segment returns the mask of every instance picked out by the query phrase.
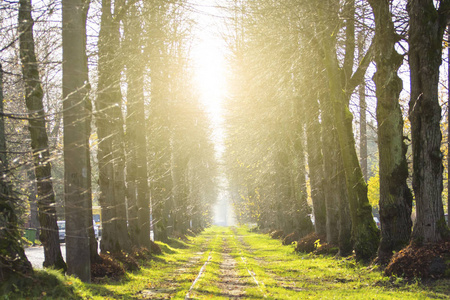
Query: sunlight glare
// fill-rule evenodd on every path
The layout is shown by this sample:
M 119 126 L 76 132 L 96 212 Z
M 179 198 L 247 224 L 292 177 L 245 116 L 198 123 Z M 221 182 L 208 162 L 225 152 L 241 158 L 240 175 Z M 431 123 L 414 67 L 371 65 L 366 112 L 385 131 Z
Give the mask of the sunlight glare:
M 220 27 L 220 19 L 213 16 L 221 15 L 217 8 L 209 2 L 209 6 L 202 5 L 203 2 L 198 0 L 196 8 L 200 11 L 196 19 L 199 26 L 196 33 L 197 41 L 193 46 L 192 51 L 192 57 L 194 66 L 195 80 L 200 95 L 200 99 L 205 108 L 211 123 L 212 133 L 211 139 L 214 144 L 217 159 L 219 163 L 218 186 L 218 193 L 214 209 L 214 224 L 224 226 L 232 226 L 236 224 L 229 190 L 228 181 L 225 175 L 224 167 L 220 163 L 223 159 L 223 155 L 225 151 L 225 142 L 224 113 L 222 105 L 226 98 L 226 76 L 225 43 L 218 31 Z
M 198 45 L 193 49 L 195 70 L 195 81 L 200 93 L 200 98 L 202 102 L 214 123 L 220 122 L 222 112 L 221 111 L 221 103 L 225 95 L 226 86 L 225 86 L 224 55 L 222 51 L 221 46 L 218 42 L 206 36 L 200 40 Z

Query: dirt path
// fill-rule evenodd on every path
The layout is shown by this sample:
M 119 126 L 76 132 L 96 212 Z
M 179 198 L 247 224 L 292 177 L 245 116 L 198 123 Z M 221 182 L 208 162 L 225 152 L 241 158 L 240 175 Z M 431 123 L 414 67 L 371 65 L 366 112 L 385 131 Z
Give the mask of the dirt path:
M 203 244 L 200 251 L 189 255 L 183 263 L 177 262 L 177 267 L 172 271 L 164 276 L 166 279 L 150 289 L 143 290 L 137 295 L 136 299 L 198 299 L 209 298 L 213 299 L 217 298 L 224 299 L 239 299 L 248 297 L 246 290 L 250 288 L 258 289 L 261 293 L 261 299 L 263 295 L 262 284 L 256 278 L 257 276 L 248 264 L 246 260 L 246 254 L 252 251 L 249 246 L 244 244 L 235 231 L 229 230 L 217 235 L 211 240 L 217 240 L 212 242 L 209 240 Z M 187 274 L 191 279 L 187 281 Z
M 217 284 L 221 290 L 223 296 L 230 299 L 235 298 L 240 298 L 244 296 L 246 287 L 249 285 L 249 276 L 239 276 L 237 269 L 237 263 L 235 259 L 230 255 L 231 249 L 225 245 L 223 249 L 222 256 L 223 260 L 220 265 L 219 268 L 220 275 L 219 276 L 220 280 Z

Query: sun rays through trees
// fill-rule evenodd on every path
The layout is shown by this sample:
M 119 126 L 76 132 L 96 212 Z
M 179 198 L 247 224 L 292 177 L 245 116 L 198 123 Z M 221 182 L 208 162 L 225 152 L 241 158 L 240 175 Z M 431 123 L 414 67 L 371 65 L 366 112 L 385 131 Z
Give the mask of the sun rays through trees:
M 19 0 L 0 3 L 1 109 L 0 113 L 1 237 L 13 241 L 22 231 L 36 227 L 45 252 L 44 267 L 58 268 L 87 282 L 91 281 L 91 266 L 108 266 L 113 259 L 133 265 L 127 255 L 158 249 L 154 240 L 166 242 L 195 234 L 210 226 L 251 223 L 290 244 L 305 237 L 345 257 L 354 254 L 357 260 L 372 261 L 384 267 L 401 248 L 441 242 L 450 237 L 444 206 L 448 206 L 448 190 L 443 190 L 448 166 L 442 165 L 448 152 L 447 120 L 442 113 L 448 110 L 448 75 L 442 66 L 450 63 L 444 50 L 448 45 L 449 0 L 348 1 L 182 0 L 61 0 Z M 32 273 L 20 244 L 2 245 L 1 258 L 2 277 Z M 67 254 L 64 262 L 57 236 L 66 243 Z M 65 235 L 58 234 L 57 220 L 66 225 Z

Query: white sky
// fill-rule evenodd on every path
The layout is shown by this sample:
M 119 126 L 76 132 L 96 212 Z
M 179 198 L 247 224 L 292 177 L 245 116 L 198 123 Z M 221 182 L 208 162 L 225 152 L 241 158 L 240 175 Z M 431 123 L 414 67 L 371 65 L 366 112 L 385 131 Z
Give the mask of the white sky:
M 225 54 L 226 46 L 220 32 L 220 28 L 224 28 L 223 23 L 222 13 L 218 7 L 218 1 L 212 0 L 205 1 L 197 0 L 193 0 L 195 10 L 194 17 L 198 25 L 195 32 L 196 40 L 192 48 L 192 57 L 194 65 L 195 79 L 197 85 L 199 89 L 201 100 L 205 107 L 209 115 L 212 125 L 213 134 L 212 138 L 216 152 L 216 157 L 219 161 L 218 196 L 214 210 L 214 223 L 217 225 L 222 225 L 230 226 L 235 224 L 234 212 L 231 203 L 228 182 L 225 176 L 224 168 L 221 164 L 222 156 L 225 150 L 224 143 L 225 136 L 223 120 L 223 112 L 222 105 L 225 100 L 227 91 L 226 84 L 226 65 Z
M 222 104 L 226 96 L 226 79 L 225 44 L 219 31 L 223 27 L 220 9 L 217 6 L 217 1 L 213 0 L 204 1 L 198 0 L 193 0 L 194 10 L 193 14 L 197 24 L 195 32 L 196 39 L 192 48 L 192 57 L 194 65 L 195 77 L 195 81 L 199 89 L 201 100 L 205 107 L 210 117 L 213 128 L 213 138 L 215 147 L 219 160 L 224 150 L 223 140 L 224 138 Z

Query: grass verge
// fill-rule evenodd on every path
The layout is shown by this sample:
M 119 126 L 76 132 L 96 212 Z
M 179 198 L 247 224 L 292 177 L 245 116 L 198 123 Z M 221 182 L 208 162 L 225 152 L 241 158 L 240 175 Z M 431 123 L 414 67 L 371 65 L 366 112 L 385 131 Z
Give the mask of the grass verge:
M 252 233 L 246 227 L 234 228 L 213 227 L 206 230 L 197 237 L 190 237 L 187 241 L 175 240 L 168 244 L 158 243 L 164 253 L 148 261 L 142 261 L 140 270 L 128 273 L 118 281 L 106 278 L 95 284 L 85 284 L 77 279 L 52 270 L 36 271 L 33 277 L 16 283 L 8 294 L 0 295 L 1 299 L 184 299 L 188 293 L 192 299 L 226 299 L 228 294 L 223 291 L 224 287 L 230 288 L 230 284 L 222 282 L 221 264 L 224 259 L 223 249 L 227 249 L 227 257 L 230 262 L 230 255 L 234 261 L 233 273 L 237 274 L 240 281 L 239 299 L 302 299 L 306 298 L 323 299 L 450 299 L 450 279 L 423 282 L 419 280 L 406 281 L 400 278 L 384 276 L 377 270 L 349 259 L 294 253 L 294 246 L 282 246 L 279 240 L 273 240 L 267 235 Z M 204 271 L 190 291 L 192 284 L 211 255 L 211 258 L 205 267 Z
M 450 299 L 450 279 L 441 280 L 426 284 L 418 280 L 409 281 L 407 282 L 400 278 L 382 276 L 384 274 L 366 265 L 360 264 L 351 259 L 335 258 L 331 256 L 320 256 L 309 254 L 298 254 L 294 252 L 294 246 L 281 246 L 280 241 L 272 239 L 266 235 L 250 233 L 246 228 L 242 227 L 237 230 L 237 240 L 241 243 L 247 263 L 247 267 L 252 270 L 263 289 L 258 290 L 254 288 L 249 291 L 249 296 L 256 297 L 263 297 L 271 299 L 302 299 L 306 298 L 327 299 L 427 299 L 433 298 L 438 299 Z

